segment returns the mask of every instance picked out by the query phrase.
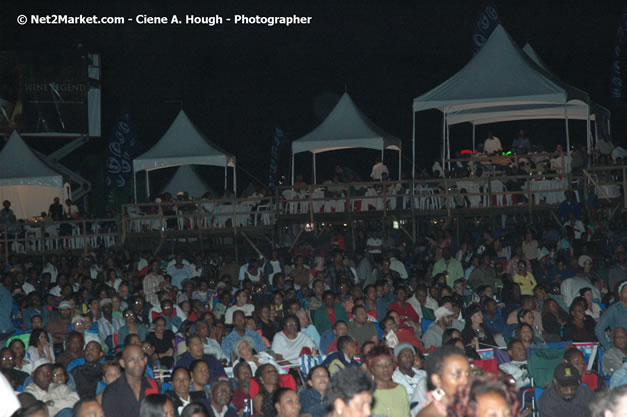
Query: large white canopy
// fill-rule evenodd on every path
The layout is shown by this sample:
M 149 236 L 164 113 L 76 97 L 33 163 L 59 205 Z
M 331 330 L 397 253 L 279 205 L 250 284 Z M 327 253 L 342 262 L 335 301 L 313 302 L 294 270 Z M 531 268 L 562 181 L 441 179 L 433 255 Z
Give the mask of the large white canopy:
M 537 103 L 565 104 L 571 100 L 589 101 L 588 95 L 584 92 L 561 82 L 553 77 L 534 62 L 511 38 L 500 24 L 494 31 L 479 51 L 461 70 L 438 86 L 426 93 L 414 99 L 413 106 L 414 112 L 435 108 L 447 113 L 454 111 L 492 106 L 515 105 Z
M 17 218 L 27 218 L 37 216 L 42 212 L 46 212 L 55 197 L 63 198 L 63 176 L 48 166 L 35 155 L 17 132 L 13 131 L 4 147 L 0 152 L 0 201 L 9 200 L 13 211 Z
M 330 151 L 344 149 L 363 148 L 381 150 L 382 154 L 384 149 L 390 149 L 399 151 L 399 163 L 400 165 L 401 140 L 387 133 L 374 124 L 368 117 L 361 112 L 349 95 L 345 92 L 331 112 L 319 126 L 304 136 L 292 142 L 292 162 L 295 154 L 308 151 L 314 154 L 314 181 L 315 179 L 315 154 Z M 294 164 L 292 163 L 292 183 L 294 179 Z
M 213 191 L 195 170 L 194 166 L 186 165 L 177 168 L 175 173 L 163 189 L 162 192 L 167 192 L 174 196 L 179 192 L 187 192 L 189 196 L 198 198 L 207 192 L 210 192 L 213 196 Z
M 145 153 L 133 160 L 133 168 L 134 172 L 145 170 L 148 179 L 148 171 L 169 167 L 188 165 L 224 166 L 225 170 L 225 189 L 227 185 L 227 165 L 234 169 L 233 182 L 234 191 L 236 191 L 235 157 L 225 152 L 210 142 L 197 128 L 188 117 L 182 109 L 172 124 L 158 142 Z M 149 188 L 147 184 L 147 194 L 149 194 Z

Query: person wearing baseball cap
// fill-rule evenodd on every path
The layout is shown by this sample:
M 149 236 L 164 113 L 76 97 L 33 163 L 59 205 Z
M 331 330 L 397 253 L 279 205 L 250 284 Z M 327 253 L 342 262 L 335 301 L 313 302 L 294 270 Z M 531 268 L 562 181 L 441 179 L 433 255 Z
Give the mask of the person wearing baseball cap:
M 422 339 L 425 346 L 428 349 L 441 346 L 442 342 L 442 336 L 445 330 L 451 326 L 454 314 L 451 310 L 444 306 L 443 306 L 436 309 L 434 314 L 435 316 L 435 320 L 427 329 Z
M 24 392 L 33 395 L 36 399 L 45 403 L 47 407 L 50 416 L 54 416 L 65 409 L 71 409 L 79 399 L 79 395 L 66 384 L 52 383 L 51 362 L 45 358 L 40 358 L 33 363 L 32 370 L 33 381 L 25 388 Z
M 543 416 L 591 417 L 591 413 L 588 406 L 594 397 L 593 392 L 584 385 L 581 384 L 580 376 L 575 366 L 568 363 L 560 363 L 556 368 L 554 372 L 553 385 L 544 391 L 539 400 L 538 404 Z

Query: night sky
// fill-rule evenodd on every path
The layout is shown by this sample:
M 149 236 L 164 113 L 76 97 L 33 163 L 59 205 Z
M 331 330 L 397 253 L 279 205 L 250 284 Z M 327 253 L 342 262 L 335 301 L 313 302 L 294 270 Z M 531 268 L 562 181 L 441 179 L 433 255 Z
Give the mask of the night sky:
M 411 100 L 439 84 L 460 69 L 472 57 L 472 32 L 482 1 L 289 1 L 169 2 L 143 1 L 121 2 L 88 0 L 77 3 L 44 1 L 4 6 L 0 19 L 0 50 L 67 51 L 82 43 L 88 50 L 102 54 L 102 139 L 82 149 L 81 153 L 95 155 L 102 154 L 121 106 L 129 104 L 144 151 L 157 141 L 175 117 L 182 103 L 184 110 L 211 141 L 238 156 L 240 188 L 255 178 L 266 183 L 274 125 L 280 126 L 290 139 L 297 139 L 317 126 L 346 88 L 361 110 L 383 129 L 403 139 L 407 168 L 411 162 Z M 593 100 L 609 107 L 609 76 L 617 26 L 625 1 L 496 1 L 502 24 L 520 46 L 529 41 L 551 69 L 565 81 L 589 93 Z M 175 26 L 126 24 L 122 26 L 17 26 L 16 17 L 20 14 L 51 12 L 133 17 L 139 13 L 155 16 L 186 15 L 312 15 L 312 25 L 288 27 L 245 26 L 230 24 L 215 27 L 179 25 Z M 516 122 L 490 126 L 497 136 L 508 144 L 519 127 L 526 127 L 533 141 L 551 144 L 563 140 L 563 121 L 544 122 Z M 439 156 L 441 115 L 434 111 L 418 115 L 419 164 L 426 165 Z M 345 163 L 365 177 L 377 152 L 354 149 L 319 155 L 318 179 L 327 179 L 336 163 Z M 469 146 L 470 125 L 452 130 L 452 147 Z M 613 128 L 623 137 L 624 112 L 611 107 Z M 296 160 L 297 171 L 309 176 L 312 156 L 303 153 Z M 585 140 L 585 127 L 574 121 L 571 130 L 574 142 Z M 280 174 L 288 175 L 289 145 L 281 157 Z M 222 171 L 217 170 L 209 183 L 220 184 Z M 28 141 L 35 147 L 47 147 L 40 139 Z M 478 138 L 484 138 L 488 128 L 478 130 Z M 75 155 L 67 164 L 78 163 Z

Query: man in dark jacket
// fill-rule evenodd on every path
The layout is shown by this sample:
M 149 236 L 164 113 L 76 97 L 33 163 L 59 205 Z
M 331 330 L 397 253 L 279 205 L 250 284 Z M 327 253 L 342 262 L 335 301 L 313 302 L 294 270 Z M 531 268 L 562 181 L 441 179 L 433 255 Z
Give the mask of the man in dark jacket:
M 203 345 L 199 336 L 195 335 L 192 335 L 187 337 L 186 341 L 187 351 L 182 355 L 173 368 L 174 369 L 181 367 L 188 369 L 194 360 L 203 359 L 207 364 L 212 378 L 218 378 L 226 375 L 224 368 L 220 362 L 214 357 L 203 353 Z
M 340 370 L 350 366 L 359 366 L 359 365 L 354 358 L 357 354 L 359 348 L 356 341 L 351 336 L 343 336 L 339 338 L 337 343 L 338 351 L 328 355 L 322 365 L 326 367 L 331 375 Z
M 576 417 L 590 417 L 591 413 L 588 406 L 594 397 L 594 393 L 585 386 L 581 384 L 581 380 L 577 370 L 572 364 L 562 363 L 556 367 L 554 373 L 553 386 L 547 389 L 541 396 L 538 403 L 541 417 L 559 417 L 563 416 Z
M 87 344 L 84 355 L 85 357 L 85 363 L 72 369 L 70 372 L 74 379 L 79 397 L 83 400 L 96 398 L 96 394 L 98 383 L 103 378 L 103 370 L 100 360 L 103 356 L 102 348 L 99 343 L 95 341 L 92 341 Z

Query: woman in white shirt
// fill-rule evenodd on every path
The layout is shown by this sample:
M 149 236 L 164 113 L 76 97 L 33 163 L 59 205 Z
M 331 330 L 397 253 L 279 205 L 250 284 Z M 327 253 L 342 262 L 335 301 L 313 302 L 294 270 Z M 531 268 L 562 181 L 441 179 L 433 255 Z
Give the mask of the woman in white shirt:
M 316 354 L 317 350 L 314 341 L 303 333 L 300 332 L 300 324 L 298 318 L 293 315 L 288 315 L 284 318 L 283 325 L 283 331 L 275 334 L 272 344 L 272 351 L 281 356 L 285 360 L 297 365 L 302 352 L 305 348 L 309 350 L 311 354 Z

